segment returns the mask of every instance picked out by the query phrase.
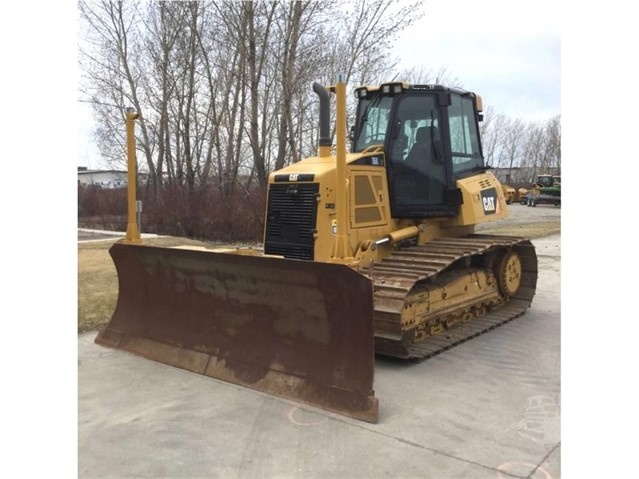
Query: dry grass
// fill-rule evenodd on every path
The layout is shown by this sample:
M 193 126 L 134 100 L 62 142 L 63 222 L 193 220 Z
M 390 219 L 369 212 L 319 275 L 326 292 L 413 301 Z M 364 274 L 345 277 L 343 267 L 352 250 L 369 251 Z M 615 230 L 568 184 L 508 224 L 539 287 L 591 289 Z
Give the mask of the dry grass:
M 115 307 L 117 296 L 117 275 L 106 246 L 101 249 L 86 249 L 80 244 L 78 254 L 78 332 L 82 332 L 95 329 L 109 320 Z M 100 242 L 101 246 L 106 242 Z
M 518 236 L 532 239 L 561 233 L 561 229 L 559 220 L 555 221 L 551 221 L 538 223 L 529 223 L 513 224 L 504 226 L 499 224 L 491 223 L 483 227 L 476 228 L 476 232 L 484 234 L 492 234 L 508 236 Z

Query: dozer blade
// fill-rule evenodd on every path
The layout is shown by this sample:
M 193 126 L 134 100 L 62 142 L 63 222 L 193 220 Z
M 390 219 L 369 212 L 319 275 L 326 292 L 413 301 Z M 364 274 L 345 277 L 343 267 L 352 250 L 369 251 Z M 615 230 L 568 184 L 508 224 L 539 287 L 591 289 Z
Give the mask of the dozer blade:
M 128 351 L 153 360 L 370 422 L 377 422 L 378 403 L 373 390 L 374 366 L 373 291 L 371 280 L 346 266 L 275 258 L 117 243 L 109 249 L 119 278 L 118 302 L 112 319 L 95 340 L 98 344 Z

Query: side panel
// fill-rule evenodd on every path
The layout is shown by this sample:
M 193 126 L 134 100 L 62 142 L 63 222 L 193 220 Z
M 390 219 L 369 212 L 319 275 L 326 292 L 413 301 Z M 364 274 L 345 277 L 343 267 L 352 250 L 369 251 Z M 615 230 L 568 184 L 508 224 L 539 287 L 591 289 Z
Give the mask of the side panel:
M 372 283 L 367 277 L 345 266 L 294 260 L 116 243 L 110 251 L 118 273 L 119 285 L 118 303 L 111 321 L 95 340 L 98 344 L 121 349 L 164 363 L 371 422 L 376 422 L 378 405 L 373 390 L 374 366 L 374 344 Z
M 463 179 L 457 180 L 457 186 L 462 191 L 463 201 L 458 217 L 449 219 L 446 225 L 453 226 L 462 226 L 473 225 L 489 221 L 494 221 L 506 218 L 508 217 L 508 211 L 503 191 L 501 184 L 491 172 L 487 172 Z

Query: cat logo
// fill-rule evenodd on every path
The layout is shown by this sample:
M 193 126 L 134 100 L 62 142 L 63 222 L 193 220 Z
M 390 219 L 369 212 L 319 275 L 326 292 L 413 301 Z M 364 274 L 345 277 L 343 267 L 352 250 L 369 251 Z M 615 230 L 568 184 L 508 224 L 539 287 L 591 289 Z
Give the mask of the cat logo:
M 292 182 L 296 182 L 298 179 L 298 174 L 294 173 L 289 175 L 289 181 Z
M 494 214 L 498 212 L 499 206 L 496 189 L 495 188 L 491 188 L 486 190 L 481 191 L 481 194 L 483 210 L 486 215 L 490 214 Z
M 484 211 L 488 212 L 489 211 L 494 211 L 495 209 L 495 201 L 494 197 L 483 197 L 483 203 Z

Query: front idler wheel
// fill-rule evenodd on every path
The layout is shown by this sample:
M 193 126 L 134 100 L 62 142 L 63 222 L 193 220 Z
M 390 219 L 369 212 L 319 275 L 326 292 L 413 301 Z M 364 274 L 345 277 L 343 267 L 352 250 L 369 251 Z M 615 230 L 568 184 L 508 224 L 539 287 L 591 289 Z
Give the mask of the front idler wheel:
M 500 255 L 496 260 L 494 264 L 494 272 L 500 292 L 507 298 L 513 297 L 517 292 L 521 284 L 522 274 L 522 266 L 521 259 L 515 250 L 510 250 Z

